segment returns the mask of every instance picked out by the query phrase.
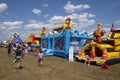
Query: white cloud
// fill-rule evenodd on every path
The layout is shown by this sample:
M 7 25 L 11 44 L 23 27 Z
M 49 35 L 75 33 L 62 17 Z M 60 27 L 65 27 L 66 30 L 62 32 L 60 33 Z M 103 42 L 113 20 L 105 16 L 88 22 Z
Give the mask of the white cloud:
M 48 7 L 48 4 L 43 4 L 43 7 Z
M 83 26 L 83 28 L 86 27 L 93 25 L 95 22 L 95 20 L 93 19 L 88 20 L 90 19 L 79 19 L 78 21 L 80 22 L 78 24 L 81 26 Z
M 47 28 L 46 29 L 47 32 L 52 31 L 52 28 L 56 25 L 51 22 L 49 23 L 40 22 L 36 20 L 33 19 L 29 21 L 31 23 L 26 24 L 24 27 L 25 30 L 29 31 L 29 33 L 34 32 L 35 34 L 39 34 L 39 30 L 40 32 L 43 26 Z M 60 24 L 60 23 L 59 22 L 59 24 Z
M 11 21 L 7 22 L 0 22 L 0 36 L 5 36 L 3 37 L 2 37 L 1 42 L 2 40 L 6 40 L 10 39 L 10 38 L 15 32 L 19 31 L 20 28 L 22 28 L 23 21 L 16 21 L 10 22 Z
M 24 27 L 24 29 L 28 29 L 32 31 L 41 30 L 42 27 L 45 26 L 47 31 L 52 31 L 53 27 L 55 26 L 62 25 L 60 24 L 65 23 L 66 18 L 69 17 L 72 19 L 71 22 L 72 25 L 73 23 L 75 28 L 76 26 L 76 29 L 82 30 L 83 28 L 93 25 L 95 22 L 94 17 L 96 16 L 91 13 L 86 13 L 88 12 L 85 13 L 79 13 L 81 14 L 75 13 L 70 14 L 72 15 L 60 16 L 56 15 L 52 17 L 48 20 L 48 22 L 43 23 L 45 22 L 40 22 L 36 20 L 32 19 L 29 21 L 29 24 L 26 24 Z
M 120 25 L 120 20 L 117 20 L 115 23 L 118 25 Z
M 102 28 L 108 33 L 109 33 L 111 28 Z
M 44 17 L 48 17 L 50 15 L 47 14 L 45 15 L 44 16 Z
M 37 9 L 35 8 L 31 11 L 35 14 L 39 15 L 43 12 L 39 9 Z
M 40 26 L 41 25 L 36 23 L 33 23 L 25 25 L 25 28 L 30 29 L 38 29 Z
M 44 24 L 43 22 L 37 22 L 39 21 L 35 22 L 33 24 L 33 22 L 25 25 L 24 28 L 27 32 L 25 33 L 27 34 L 23 34 L 25 35 L 23 36 L 27 38 L 30 34 L 31 33 L 33 32 L 35 35 L 39 35 L 39 33 L 44 25 L 44 27 L 45 27 L 47 32 L 52 31 L 53 26 L 56 26 L 50 23 L 46 24 L 48 23 Z
M 88 13 L 80 13 L 80 15 L 78 15 L 80 19 L 84 19 L 88 17 Z
M 105 26 L 111 26 L 111 24 L 105 24 Z
M 72 13 L 78 11 L 76 10 L 81 10 L 90 8 L 91 7 L 87 4 L 83 4 L 75 5 L 71 4 L 71 2 L 69 0 L 65 6 L 64 5 L 64 10 L 68 13 Z
M 106 35 L 105 33 L 106 38 L 107 38 L 111 28 L 102 28 L 106 31 Z
M 12 22 L 4 22 L 0 23 L 1 30 L 2 29 L 16 29 L 20 28 L 20 27 L 23 23 L 23 21 L 16 21 Z
M 95 17 L 96 15 L 90 13 L 88 16 L 91 17 Z
M 40 22 L 34 21 L 36 22 L 32 22 L 30 23 L 25 25 L 24 27 L 25 29 L 29 29 L 33 30 L 42 29 L 40 28 L 44 25 L 42 24 L 44 23 Z
M 36 23 L 37 21 L 38 20 L 32 19 L 28 21 L 31 23 Z
M 78 19 L 78 14 L 77 13 L 73 13 L 73 14 L 67 16 L 64 18 L 70 17 L 72 19 Z
M 88 13 L 86 12 L 86 13 L 80 13 L 81 14 L 74 13 L 70 15 L 67 15 L 67 16 L 57 16 L 57 15 L 54 16 L 49 20 L 50 23 L 52 23 L 52 24 L 60 24 L 60 23 L 65 23 L 65 20 L 67 17 L 70 17 L 72 19 L 72 23 L 76 25 L 75 27 L 78 28 L 78 26 L 81 26 L 81 29 L 83 29 L 84 27 L 87 27 L 93 25 L 95 23 L 95 20 L 94 17 L 96 16 L 90 13 Z M 90 17 L 91 17 L 91 18 Z M 90 18 L 90 19 L 89 18 Z
M 0 13 L 1 13 L 7 10 L 8 7 L 7 4 L 3 3 L 0 3 Z
M 115 29 L 118 30 L 120 30 L 120 28 Z
M 87 4 L 84 4 L 83 7 L 83 9 L 87 9 L 91 7 Z
M 56 15 L 52 17 L 51 18 L 49 21 L 49 22 L 54 24 L 59 23 L 63 23 L 65 19 L 65 17 L 63 16 L 58 16 Z

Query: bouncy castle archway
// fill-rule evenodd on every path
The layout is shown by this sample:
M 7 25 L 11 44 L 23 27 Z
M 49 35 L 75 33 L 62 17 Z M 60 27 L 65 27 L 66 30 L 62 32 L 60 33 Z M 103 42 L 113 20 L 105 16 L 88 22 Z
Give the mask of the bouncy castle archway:
M 92 51 L 94 55 L 94 56 L 101 57 L 103 54 L 103 49 L 104 49 L 103 45 L 97 43 L 92 41 L 92 42 L 89 43 L 84 46 L 81 52 L 82 55 L 86 55 L 90 53 L 90 51 Z

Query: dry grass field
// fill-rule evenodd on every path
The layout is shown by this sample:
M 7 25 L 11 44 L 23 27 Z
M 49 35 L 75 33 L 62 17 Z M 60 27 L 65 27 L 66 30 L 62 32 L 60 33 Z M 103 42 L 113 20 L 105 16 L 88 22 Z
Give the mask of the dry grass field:
M 88 66 L 81 62 L 79 62 L 73 61 L 75 62 L 70 62 L 66 59 L 58 57 L 53 56 L 49 57 L 44 57 L 43 67 L 39 67 L 37 62 L 37 58 L 32 55 L 27 55 L 23 58 L 22 62 L 23 60 L 22 66 L 23 64 L 24 68 L 14 72 L 15 66 L 15 64 L 13 62 L 14 56 L 10 57 L 7 56 L 7 49 L 0 48 L 0 80 L 120 80 L 120 63 L 118 64 L 113 65 L 108 68 L 110 69 L 105 70 L 100 68 L 102 67 L 93 65 Z

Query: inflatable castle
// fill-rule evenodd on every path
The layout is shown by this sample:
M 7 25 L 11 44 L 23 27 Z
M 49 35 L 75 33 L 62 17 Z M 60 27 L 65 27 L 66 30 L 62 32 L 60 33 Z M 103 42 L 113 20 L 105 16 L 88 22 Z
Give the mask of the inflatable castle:
M 92 52 L 91 63 L 96 63 L 97 65 L 101 65 L 105 63 L 107 63 L 109 65 L 119 62 L 120 62 L 120 30 L 114 30 L 113 28 L 114 26 L 113 23 L 109 34 L 108 33 L 108 37 L 107 40 L 102 40 L 103 33 L 104 31 L 99 33 L 99 31 L 97 32 L 96 33 L 97 29 L 94 33 L 94 36 L 97 37 L 93 42 L 93 40 L 89 43 L 84 46 L 81 51 L 81 53 L 80 53 L 76 56 L 76 60 L 84 61 L 87 60 L 86 55 L 87 55 L 91 52 L 90 51 Z M 100 25 L 102 28 L 102 24 L 98 24 L 98 29 Z
M 30 44 L 39 45 L 40 44 L 41 36 L 37 35 L 34 35 L 34 33 L 31 33 L 25 42 L 26 43 Z
M 66 23 L 61 25 L 62 26 L 56 27 L 54 28 L 52 32 L 49 33 L 49 35 L 46 35 L 45 29 L 44 26 L 41 32 L 41 37 L 42 35 L 41 39 L 41 43 L 40 46 L 42 47 L 44 51 L 44 55 L 47 56 L 53 56 L 53 55 L 62 57 L 67 58 L 69 57 L 69 50 L 72 45 L 74 51 L 73 52 L 74 57 L 77 53 L 78 55 L 78 52 L 77 47 L 81 47 L 81 48 L 85 45 L 87 41 L 91 39 L 87 32 L 80 33 L 76 30 L 73 30 L 73 25 L 70 24 L 71 19 L 69 18 L 67 18 L 66 21 Z
M 21 33 L 15 32 L 11 38 L 7 41 L 6 40 L 6 44 L 11 43 L 11 44 L 22 43 L 23 42 L 21 38 L 20 39 L 20 34 Z

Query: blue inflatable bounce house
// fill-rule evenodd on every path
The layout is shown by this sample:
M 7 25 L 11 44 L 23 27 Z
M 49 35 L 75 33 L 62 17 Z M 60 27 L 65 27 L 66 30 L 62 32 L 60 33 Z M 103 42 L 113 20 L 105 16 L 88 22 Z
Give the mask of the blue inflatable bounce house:
M 79 46 L 82 50 L 82 48 L 88 41 L 89 39 L 90 41 L 90 37 L 87 32 L 80 33 L 76 30 L 71 30 L 72 25 L 71 27 L 69 24 L 69 28 L 68 25 L 69 23 L 70 25 L 70 20 L 68 17 L 66 20 L 66 24 L 64 24 L 61 28 L 53 29 L 52 33 L 53 32 L 54 33 L 47 35 L 42 35 L 41 42 L 41 44 L 40 44 L 42 48 L 44 51 L 44 55 L 47 56 L 58 56 L 66 58 L 70 57 L 69 56 L 69 50 L 70 46 L 72 46 L 74 50 L 73 52 L 75 57 L 76 53 L 77 55 L 78 53 L 77 47 Z

